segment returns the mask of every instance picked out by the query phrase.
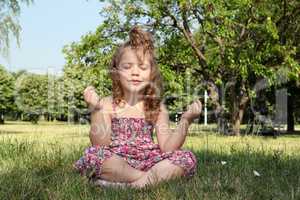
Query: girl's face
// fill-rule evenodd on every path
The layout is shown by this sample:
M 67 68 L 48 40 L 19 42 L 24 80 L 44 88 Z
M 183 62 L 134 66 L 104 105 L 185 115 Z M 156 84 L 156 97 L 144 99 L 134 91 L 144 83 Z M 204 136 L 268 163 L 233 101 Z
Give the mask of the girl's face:
M 135 51 L 130 48 L 126 48 L 125 51 L 122 56 L 118 67 L 118 72 L 120 79 L 121 84 L 123 88 L 124 92 L 134 93 L 138 93 L 139 92 L 146 87 L 150 80 L 151 64 L 150 66 L 149 58 L 149 54 L 145 54 L 144 59 L 142 59 L 142 62 L 139 62 L 138 58 Z M 139 50 L 138 53 L 142 53 L 142 50 Z

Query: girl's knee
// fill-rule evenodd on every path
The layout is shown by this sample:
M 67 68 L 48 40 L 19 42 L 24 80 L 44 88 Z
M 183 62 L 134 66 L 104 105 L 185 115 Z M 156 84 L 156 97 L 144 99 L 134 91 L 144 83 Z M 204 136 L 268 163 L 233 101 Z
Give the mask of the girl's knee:
M 193 152 L 186 150 L 175 150 L 173 154 L 169 159 L 170 160 L 175 164 L 181 166 L 184 170 L 184 175 L 186 176 L 190 176 L 194 174 L 197 166 L 197 161 L 196 157 Z
M 105 150 L 99 146 L 92 146 L 90 147 L 85 149 L 84 154 L 75 164 L 75 168 L 78 169 L 82 170 L 82 172 L 89 169 L 96 169 L 96 172 L 101 165 L 104 159 L 111 156 L 111 154 L 110 152 Z
M 123 168 L 126 168 L 127 162 L 119 156 L 113 153 L 108 157 L 104 159 L 101 168 L 101 174 L 104 173 L 111 173 L 115 174 L 120 173 L 124 170 L 126 170 Z
M 136 169 L 132 167 L 121 157 L 115 154 L 114 153 L 111 157 L 103 162 L 101 176 L 103 178 L 120 180 L 124 182 L 130 182 L 134 181 L 138 179 L 144 175 L 144 172 Z
M 182 176 L 184 173 L 184 169 L 178 165 L 174 165 L 170 160 L 163 160 L 156 164 L 147 171 L 142 177 L 135 181 L 130 184 L 134 187 L 141 188 L 142 188 L 146 186 L 147 185 L 155 185 L 162 181 L 163 180 L 167 180 Z
M 184 169 L 180 166 L 176 165 L 169 160 L 165 159 L 166 160 L 161 161 L 155 165 L 147 171 L 148 177 L 148 178 L 152 180 L 151 182 L 159 182 L 162 180 L 166 180 L 181 176 L 184 174 Z

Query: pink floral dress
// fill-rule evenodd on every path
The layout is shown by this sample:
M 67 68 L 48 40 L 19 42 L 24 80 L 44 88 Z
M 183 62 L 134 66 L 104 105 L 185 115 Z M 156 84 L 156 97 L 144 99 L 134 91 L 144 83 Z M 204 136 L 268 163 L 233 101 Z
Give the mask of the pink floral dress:
M 168 152 L 162 152 L 160 149 L 158 144 L 154 143 L 152 136 L 154 127 L 143 118 L 123 117 L 112 117 L 111 126 L 112 132 L 110 145 L 101 146 L 97 145 L 86 148 L 83 156 L 75 162 L 74 166 L 77 171 L 89 178 L 100 178 L 101 170 L 103 162 L 114 154 L 115 154 L 121 157 L 131 166 L 139 170 L 146 171 L 150 169 L 155 164 L 165 159 L 169 160 L 174 164 L 184 168 L 184 175 L 187 177 L 191 177 L 195 174 L 197 161 L 195 156 L 191 151 L 182 149 Z M 115 111 L 115 106 L 113 106 L 113 107 Z

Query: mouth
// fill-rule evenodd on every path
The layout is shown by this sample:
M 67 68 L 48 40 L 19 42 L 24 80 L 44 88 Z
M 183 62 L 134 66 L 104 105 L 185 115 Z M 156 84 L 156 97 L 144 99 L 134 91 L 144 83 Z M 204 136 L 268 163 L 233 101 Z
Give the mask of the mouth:
M 136 80 L 132 80 L 130 81 L 133 85 L 137 85 L 141 83 L 143 81 Z

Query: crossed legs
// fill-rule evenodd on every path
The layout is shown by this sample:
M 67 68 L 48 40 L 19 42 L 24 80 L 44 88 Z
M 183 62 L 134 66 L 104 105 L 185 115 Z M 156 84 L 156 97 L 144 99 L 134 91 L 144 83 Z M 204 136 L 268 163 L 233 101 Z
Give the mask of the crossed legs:
M 104 161 L 102 167 L 100 177 L 101 178 L 105 180 L 117 182 L 133 182 L 137 180 L 142 177 L 145 173 L 145 172 L 136 169 L 132 167 L 123 159 L 119 156 L 115 154 L 113 154 L 113 156 Z
M 132 186 L 138 188 L 142 188 L 146 186 L 147 185 L 154 185 L 160 182 L 165 180 L 169 180 L 183 175 L 185 173 L 184 172 L 183 168 L 171 163 L 172 162 L 166 159 L 157 163 L 141 177 L 135 181 L 131 183 Z
M 158 183 L 164 180 L 168 180 L 180 176 L 182 176 L 184 172 L 183 168 L 171 163 L 172 162 L 166 159 L 161 161 L 157 163 L 150 169 L 146 172 L 136 169 L 132 167 L 124 160 L 120 157 L 114 154 L 113 156 L 103 162 L 102 169 L 100 177 L 105 180 L 117 182 L 123 182 L 130 183 L 130 186 L 137 188 L 141 188 L 147 185 L 153 185 Z

